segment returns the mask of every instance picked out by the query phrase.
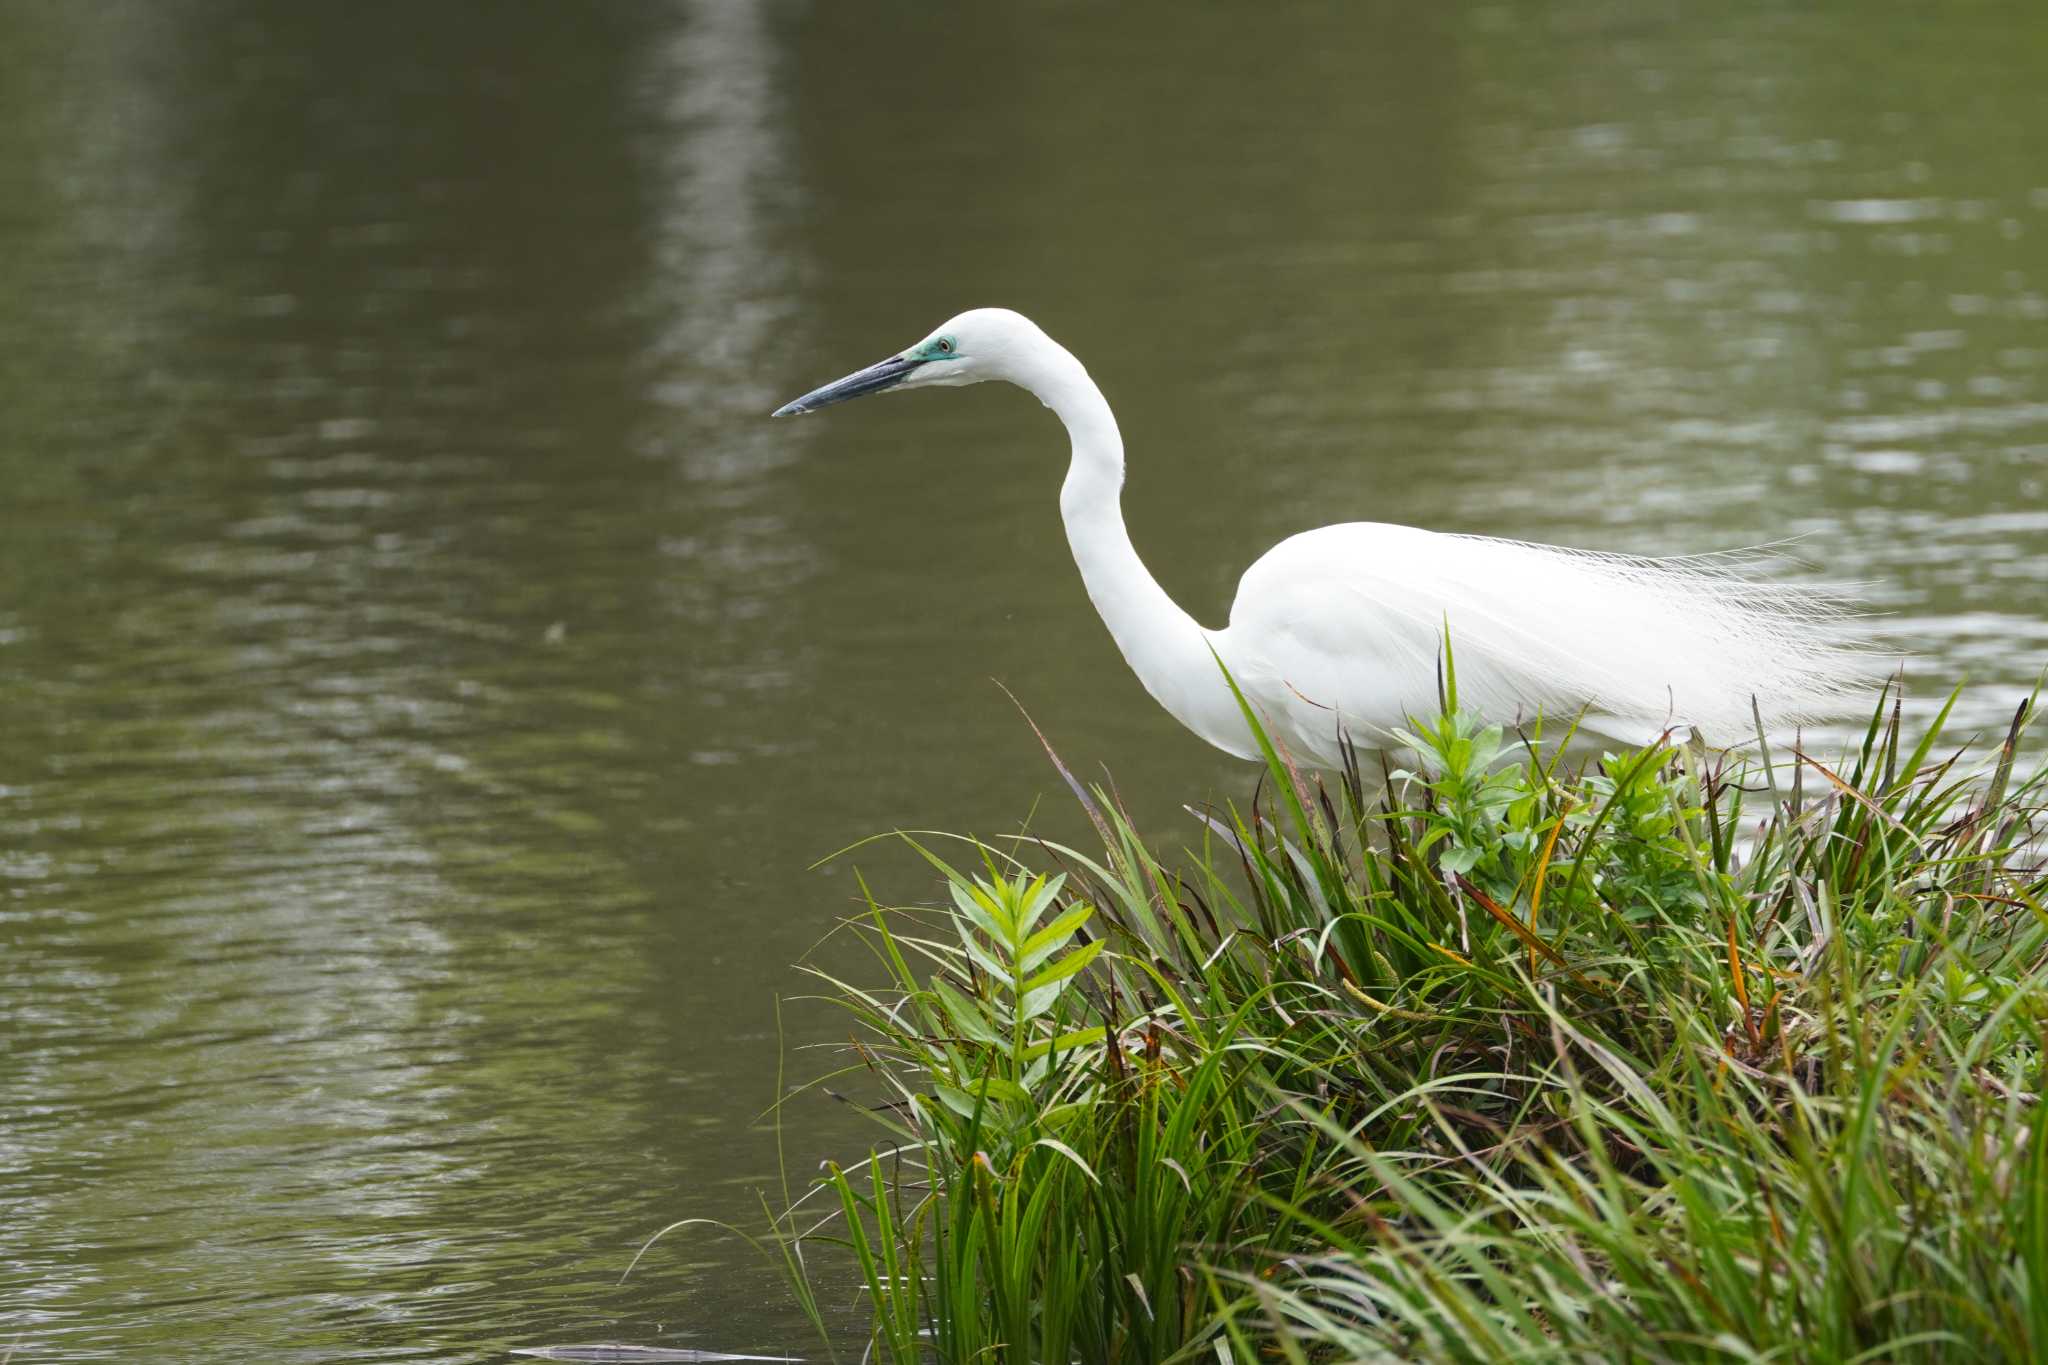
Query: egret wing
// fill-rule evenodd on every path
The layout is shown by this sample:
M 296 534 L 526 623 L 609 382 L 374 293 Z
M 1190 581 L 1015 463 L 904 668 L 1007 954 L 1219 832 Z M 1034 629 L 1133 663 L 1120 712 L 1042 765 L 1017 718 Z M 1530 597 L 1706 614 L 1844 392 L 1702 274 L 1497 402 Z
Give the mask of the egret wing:
M 1756 581 L 1741 556 L 1662 560 L 1583 552 L 1488 538 L 1448 535 L 1381 523 L 1353 523 L 1322 528 L 1282 541 L 1245 573 L 1219 646 L 1244 685 L 1299 744 L 1342 724 L 1360 743 L 1379 743 L 1384 733 L 1436 708 L 1444 640 L 1451 642 L 1461 702 L 1503 723 L 1530 723 L 1540 714 L 1549 728 L 1580 718 L 1611 738 L 1641 743 L 1674 726 L 1694 726 L 1723 743 L 1738 742 L 1751 730 L 1751 695 L 1773 728 L 1825 712 L 1871 671 L 1866 658 L 1839 639 L 1840 596 L 1825 589 Z

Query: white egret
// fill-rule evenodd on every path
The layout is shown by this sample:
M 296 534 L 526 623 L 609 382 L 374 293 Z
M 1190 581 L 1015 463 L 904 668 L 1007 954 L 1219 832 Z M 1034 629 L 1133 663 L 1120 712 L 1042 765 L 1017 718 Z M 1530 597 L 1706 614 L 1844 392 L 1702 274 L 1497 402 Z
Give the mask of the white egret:
M 1364 522 L 1327 526 L 1282 540 L 1243 574 L 1225 629 L 1205 629 L 1172 601 L 1139 560 L 1120 513 L 1125 451 L 1112 410 L 1080 362 L 1023 315 L 1002 308 L 962 312 L 909 349 L 796 399 L 774 414 L 802 413 L 873 392 L 1005 380 L 1029 391 L 1065 423 L 1073 449 L 1059 502 L 1070 546 L 1090 597 L 1140 683 L 1184 726 L 1232 755 L 1256 757 L 1255 741 L 1219 664 L 1220 660 L 1273 735 L 1299 760 L 1328 770 L 1342 764 L 1344 747 L 1397 748 L 1392 733 L 1436 709 L 1445 634 L 1451 642 L 1461 703 L 1500 723 L 1527 724 L 1540 716 L 1552 736 L 1577 721 L 1582 737 L 1637 745 L 1684 726 L 1712 745 L 1740 744 L 1755 731 L 1751 698 L 1771 730 L 1832 714 L 1869 672 L 1865 655 L 1836 639 L 1843 603 L 1831 590 L 1757 582 L 1738 557 L 1644 558 Z

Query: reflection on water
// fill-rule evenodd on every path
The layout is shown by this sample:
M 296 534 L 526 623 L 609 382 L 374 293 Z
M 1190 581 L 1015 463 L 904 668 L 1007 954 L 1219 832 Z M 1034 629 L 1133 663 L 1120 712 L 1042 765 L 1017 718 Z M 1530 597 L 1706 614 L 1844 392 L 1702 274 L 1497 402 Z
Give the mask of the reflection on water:
M 773 424 L 765 411 L 979 303 L 1022 307 L 1081 354 L 1116 405 L 1131 447 L 1130 521 L 1149 563 L 1198 616 L 1219 621 L 1240 568 L 1293 529 L 1359 516 L 1632 550 L 1685 551 L 1793 537 L 1814 573 L 1864 580 L 1923 676 L 1980 678 L 1970 723 L 1997 723 L 2048 655 L 2048 196 L 2033 14 L 1857 6 L 1647 17 L 1628 7 L 1337 7 L 1290 25 L 1220 10 L 868 15 L 829 6 L 512 7 L 491 13 L 182 0 L 90 6 L 0 4 L 0 1229 L 0 1334 L 41 1358 L 474 1359 L 509 1346 L 604 1338 L 745 1350 L 805 1345 L 770 1273 L 725 1242 L 682 1236 L 616 1283 L 634 1246 L 672 1217 L 751 1219 L 774 1172 L 775 998 L 852 889 L 820 855 L 896 825 L 1005 830 L 1056 787 L 992 677 L 1011 685 L 1072 761 L 1110 766 L 1146 824 L 1171 833 L 1179 800 L 1247 780 L 1156 712 L 1091 616 L 1055 520 L 1063 446 L 1053 420 L 1015 393 L 889 401 Z M 861 1131 L 821 1099 L 790 1108 L 794 1174 Z M 824 1018 L 790 1007 L 796 1041 L 834 1037 Z M 877 850 L 870 872 L 919 883 Z

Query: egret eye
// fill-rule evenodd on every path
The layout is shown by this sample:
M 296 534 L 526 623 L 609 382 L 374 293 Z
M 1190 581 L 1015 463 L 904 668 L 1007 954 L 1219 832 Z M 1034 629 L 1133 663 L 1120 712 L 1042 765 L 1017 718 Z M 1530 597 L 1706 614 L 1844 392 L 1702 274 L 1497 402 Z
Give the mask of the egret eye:
M 954 348 L 954 344 L 950 338 L 939 338 L 936 343 L 936 348 L 939 353 L 944 354 L 949 354 L 953 352 Z

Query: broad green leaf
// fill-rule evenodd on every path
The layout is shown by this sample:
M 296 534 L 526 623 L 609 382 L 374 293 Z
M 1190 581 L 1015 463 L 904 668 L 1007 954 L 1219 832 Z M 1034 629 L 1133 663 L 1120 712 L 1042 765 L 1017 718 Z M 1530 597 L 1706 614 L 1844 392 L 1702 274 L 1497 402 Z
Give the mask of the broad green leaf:
M 1468 873 L 1482 858 L 1482 850 L 1466 846 L 1452 846 L 1441 855 L 1440 864 L 1445 871 L 1458 874 Z
M 949 890 L 955 903 L 964 915 L 992 939 L 1007 944 L 1012 938 L 1008 917 L 993 898 L 987 895 L 979 883 L 973 884 L 954 882 L 949 884 Z
M 934 1081 L 933 1090 L 935 1095 L 945 1107 L 962 1117 L 972 1119 L 976 1110 L 976 1102 L 972 1097 L 957 1088 Z
M 985 1093 L 992 1099 L 1027 1104 L 1031 1103 L 1031 1096 L 1017 1084 L 1004 1077 L 996 1075 L 987 1075 L 978 1079 L 969 1088 L 971 1094 Z
M 1019 1014 L 1027 1020 L 1043 1013 L 1072 981 L 1073 977 L 1099 954 L 1103 946 L 1102 941 L 1096 941 L 1074 951 L 1028 981 L 1019 1005 Z
M 1028 934 L 1046 909 L 1055 904 L 1066 879 L 1063 873 L 1049 879 L 1040 876 L 1026 885 L 1020 877 L 1015 897 L 1019 903 L 1014 922 L 1020 936 Z
M 962 939 L 967 954 L 992 980 L 1007 989 L 1014 982 L 1013 969 L 1008 963 L 999 959 L 991 953 L 963 926 Z
M 1093 906 L 1082 904 L 1071 909 L 1026 939 L 1019 961 L 1019 970 L 1029 974 L 1068 941 L 1077 929 L 1093 915 Z
M 1029 1020 L 1044 1014 L 1071 983 L 1072 978 L 1065 978 L 1024 993 L 1020 1001 L 1019 1012 L 1022 1018 Z
M 1064 1052 L 1100 1043 L 1106 1035 L 1106 1029 L 1100 1025 L 1070 1032 L 1051 1039 L 1043 1039 L 1028 1046 L 1022 1054 L 1023 1060 L 1030 1061 L 1054 1051 Z
M 1102 941 L 1098 940 L 1082 946 L 1027 979 L 1024 983 L 1025 992 L 1029 992 L 1065 979 L 1072 976 L 1083 969 L 1099 955 L 1103 947 Z
M 1000 1046 L 1003 1041 L 994 1031 L 982 1008 L 962 994 L 942 978 L 934 978 L 933 985 L 947 1017 L 960 1033 L 972 1041 L 993 1046 Z

